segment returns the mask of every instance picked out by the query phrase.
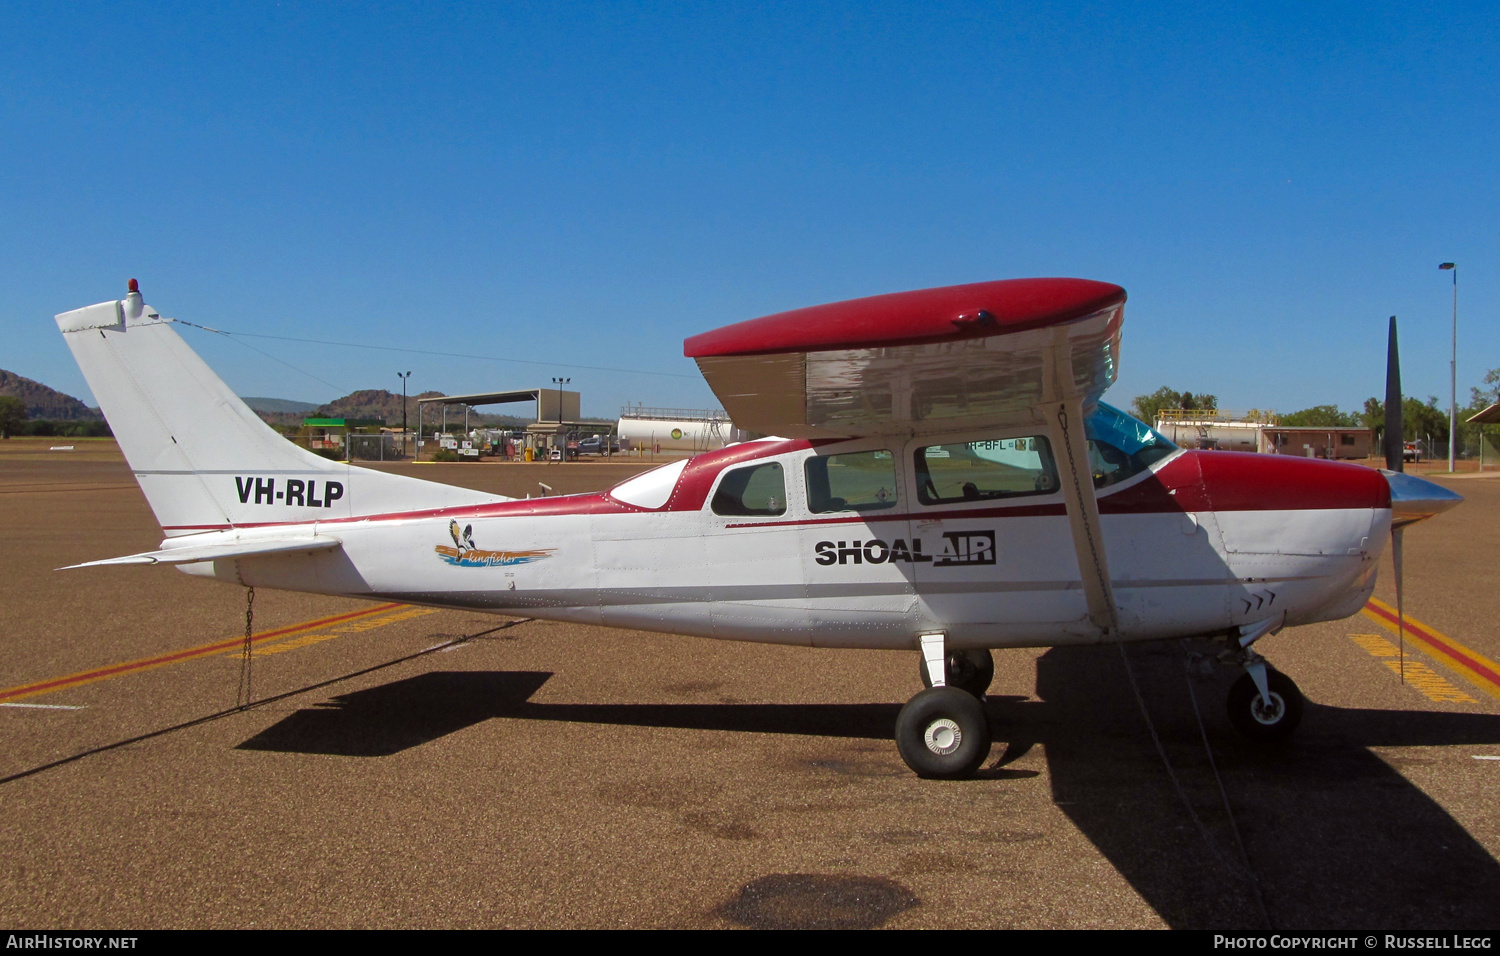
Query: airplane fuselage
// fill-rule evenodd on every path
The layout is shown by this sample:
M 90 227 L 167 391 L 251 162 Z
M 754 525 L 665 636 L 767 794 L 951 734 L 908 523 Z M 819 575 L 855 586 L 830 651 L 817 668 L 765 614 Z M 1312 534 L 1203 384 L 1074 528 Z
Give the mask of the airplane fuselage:
M 1039 447 L 1035 438 L 961 435 L 946 440 L 755 441 L 656 469 L 604 493 L 298 522 L 307 532 L 338 537 L 340 549 L 183 565 L 183 571 L 248 585 L 327 593 L 725 639 L 832 647 L 913 648 L 922 633 L 941 630 L 954 647 L 1014 647 L 1097 642 L 1106 636 L 1088 616 L 1078 562 L 1056 474 L 1021 474 L 1030 485 L 996 491 L 957 481 L 948 496 L 932 479 L 1014 467 L 972 456 L 967 463 L 949 460 L 966 449 L 1010 441 L 1001 451 Z M 1391 518 L 1388 485 L 1378 472 L 1357 466 L 1276 456 L 1180 450 L 1095 491 L 1122 638 L 1136 640 L 1212 634 L 1273 617 L 1290 626 L 1347 616 L 1367 601 Z M 262 496 L 266 521 L 175 537 L 172 545 L 288 532 L 273 491 Z M 261 477 L 303 494 L 315 479 L 325 501 L 332 480 L 325 474 Z M 863 494 L 863 502 L 831 495 L 828 474 L 837 470 L 835 491 Z M 360 468 L 351 467 L 348 484 L 358 486 Z
M 893 294 L 765 316 L 692 337 L 683 344 L 739 427 L 790 436 L 753 441 L 661 466 L 599 493 L 520 501 L 321 459 L 271 431 L 129 286 L 127 297 L 57 315 L 58 326 L 84 371 L 167 538 L 158 550 L 75 565 L 164 564 L 231 583 L 754 642 L 918 650 L 923 689 L 899 711 L 894 736 L 903 759 L 921 777 L 965 778 L 986 760 L 992 738 L 983 702 L 995 668 L 989 649 L 1188 637 L 1224 638 L 1217 660 L 1244 670 L 1225 698 L 1231 722 L 1253 740 L 1285 739 L 1300 722 L 1302 693 L 1251 646 L 1284 627 L 1356 614 L 1373 590 L 1376 562 L 1388 536 L 1399 550 L 1401 527 L 1455 505 L 1459 497 L 1423 480 L 1357 466 L 1272 455 L 1187 451 L 1100 399 L 1116 377 L 1125 294 L 1119 286 L 1078 279 L 1020 279 Z

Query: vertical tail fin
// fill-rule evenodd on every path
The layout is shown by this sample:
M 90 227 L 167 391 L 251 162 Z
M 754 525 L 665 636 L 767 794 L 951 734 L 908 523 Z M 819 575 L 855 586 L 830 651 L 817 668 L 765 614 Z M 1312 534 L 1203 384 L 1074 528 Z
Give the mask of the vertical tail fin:
M 131 292 L 123 298 L 56 315 L 56 321 L 165 533 L 172 535 L 250 525 L 312 522 L 332 518 L 483 503 L 504 498 L 329 461 L 291 443 L 270 428 L 227 387 L 156 311 L 145 304 L 131 279 Z

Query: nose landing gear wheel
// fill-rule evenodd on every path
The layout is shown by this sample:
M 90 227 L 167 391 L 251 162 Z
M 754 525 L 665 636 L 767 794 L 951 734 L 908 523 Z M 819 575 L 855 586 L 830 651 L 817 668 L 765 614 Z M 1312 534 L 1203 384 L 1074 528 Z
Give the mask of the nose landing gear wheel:
M 1249 673 L 1241 676 L 1230 689 L 1227 703 L 1229 720 L 1241 734 L 1255 741 L 1268 742 L 1283 740 L 1295 731 L 1302 717 L 1303 697 L 1296 684 L 1280 672 L 1268 669 L 1266 673 L 1270 702 L 1263 701 Z
M 994 674 L 994 660 L 988 648 L 953 650 L 946 657 L 947 685 L 967 692 L 977 698 L 982 698 L 992 682 Z M 920 661 L 920 674 L 924 686 L 931 688 L 932 682 L 925 659 Z
M 934 779 L 961 779 L 972 775 L 989 755 L 991 738 L 987 717 L 980 702 L 971 693 L 952 687 L 926 689 L 913 697 L 902 709 L 897 720 L 895 737 L 898 749 L 904 761 L 920 777 Z

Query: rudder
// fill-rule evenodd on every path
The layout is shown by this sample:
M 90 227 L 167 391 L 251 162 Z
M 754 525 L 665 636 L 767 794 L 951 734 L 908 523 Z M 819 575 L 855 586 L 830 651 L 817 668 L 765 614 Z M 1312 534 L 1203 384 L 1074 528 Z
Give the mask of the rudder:
M 384 512 L 477 504 L 505 498 L 330 461 L 295 445 L 270 428 L 215 374 L 156 311 L 145 304 L 133 281 L 127 297 L 60 314 L 55 319 L 165 533 L 169 536 L 251 525 L 300 523 Z

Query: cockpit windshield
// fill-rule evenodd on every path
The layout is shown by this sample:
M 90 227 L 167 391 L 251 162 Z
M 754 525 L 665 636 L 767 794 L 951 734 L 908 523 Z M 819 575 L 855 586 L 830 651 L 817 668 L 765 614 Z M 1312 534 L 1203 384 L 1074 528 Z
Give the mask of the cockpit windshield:
M 1176 446 L 1152 427 L 1101 401 L 1093 413 L 1086 417 L 1085 430 L 1088 438 L 1104 442 L 1132 456 L 1140 451 L 1158 447 L 1168 452 L 1176 450 Z M 1165 456 L 1159 453 L 1151 457 L 1151 462 Z
M 1095 488 L 1101 488 L 1118 483 L 1149 469 L 1150 465 L 1170 455 L 1177 447 L 1152 427 L 1102 402 L 1085 420 L 1085 432 L 1088 440 L 1091 471 Z

